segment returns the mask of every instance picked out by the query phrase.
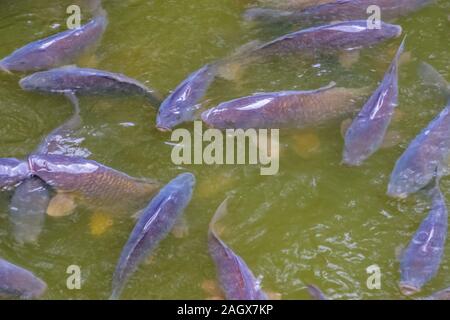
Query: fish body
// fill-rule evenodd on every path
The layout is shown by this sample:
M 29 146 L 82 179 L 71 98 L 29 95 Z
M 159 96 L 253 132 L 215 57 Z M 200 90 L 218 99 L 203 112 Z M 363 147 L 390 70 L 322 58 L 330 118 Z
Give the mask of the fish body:
M 191 199 L 195 183 L 195 176 L 189 173 L 183 173 L 178 176 L 161 189 L 159 193 L 155 196 L 140 216 L 122 252 L 113 277 L 113 287 L 111 299 L 118 299 L 126 282 L 131 275 L 137 268 L 144 258 L 148 256 L 163 238 L 165 238 L 182 214 L 189 203 Z
M 402 32 L 402 28 L 398 25 L 389 24 L 381 21 L 379 29 L 369 28 L 366 20 L 355 20 L 323 25 L 302 30 L 285 35 L 254 49 L 249 55 L 257 56 L 278 55 L 282 54 L 303 52 L 308 53 L 328 53 L 333 51 L 346 50 L 352 50 L 371 46 L 387 40 L 393 38 L 400 36 Z
M 369 6 L 377 6 L 380 10 L 381 20 L 388 21 L 407 15 L 428 5 L 436 1 L 434 0 L 339 0 L 335 1 L 329 1 L 321 4 L 308 6 L 299 10 L 288 11 L 259 8 L 253 8 L 246 11 L 245 16 L 247 20 L 253 20 L 278 21 L 282 20 L 305 25 L 309 25 L 317 23 L 336 21 L 360 20 L 368 19 L 373 13 L 372 11 L 368 12 Z
M 12 232 L 16 241 L 21 244 L 26 243 L 32 243 L 37 241 L 42 230 L 45 218 L 45 213 L 50 201 L 50 191 L 45 183 L 40 179 L 36 177 L 32 177 L 27 179 L 16 188 L 9 207 L 9 218 L 12 228 Z
M 383 142 L 388 127 L 391 121 L 394 110 L 398 103 L 398 62 L 404 48 L 404 39 L 396 54 L 396 55 L 377 90 L 372 95 L 363 107 L 348 129 L 345 136 L 345 144 L 343 156 L 343 163 L 349 165 L 356 166 L 360 165 L 369 157 L 379 149 Z
M 327 121 L 351 114 L 359 108 L 359 100 L 366 92 L 366 88 L 356 89 L 351 89 L 335 87 L 333 83 L 330 85 L 316 90 L 306 91 L 287 91 L 268 93 L 259 93 L 252 96 L 240 98 L 219 104 L 219 105 L 202 113 L 202 120 L 207 124 L 212 127 L 220 129 L 232 129 L 239 128 L 243 129 L 254 128 L 303 128 L 321 124 Z
M 431 190 L 432 207 L 428 215 L 423 221 L 403 254 L 400 265 L 401 271 L 401 275 L 400 288 L 403 294 L 410 295 L 420 291 L 422 287 L 436 274 L 439 268 L 444 250 L 448 226 L 448 214 L 444 197 L 437 186 Z
M 437 174 L 438 177 L 446 174 L 447 163 L 446 162 L 450 154 L 450 103 L 433 121 L 413 140 L 405 151 L 397 161 L 391 175 L 388 187 L 388 195 L 394 197 L 403 198 L 422 189 L 428 185 Z
M 58 155 L 31 155 L 28 160 L 31 172 L 60 193 L 68 193 L 72 194 L 89 206 L 99 207 L 112 210 L 115 212 L 121 212 L 133 208 L 140 209 L 151 197 L 156 192 L 159 187 L 158 183 L 154 181 L 134 178 L 94 161 L 78 157 L 70 157 Z
M 34 91 L 44 93 L 64 94 L 71 93 L 77 95 L 141 95 L 147 97 L 152 104 L 157 105 L 161 103 L 157 93 L 136 80 L 121 74 L 89 68 L 81 68 L 74 66 L 65 66 L 45 71 L 37 72 L 21 79 L 19 83 L 22 89 L 28 91 Z
M 15 51 L 11 54 L 0 61 L 0 68 L 8 72 L 15 71 L 21 72 L 34 71 L 52 68 L 72 62 L 89 48 L 99 41 L 107 25 L 107 17 L 102 15 L 96 17 L 88 23 L 78 28 L 62 32 L 40 40 L 35 41 Z
M 12 187 L 16 185 L 30 176 L 30 171 L 26 162 L 13 158 L 0 158 L 0 189 Z
M 268 298 L 265 292 L 261 289 L 260 284 L 242 258 L 233 252 L 220 238 L 215 228 L 216 223 L 226 212 L 227 200 L 225 200 L 217 210 L 210 224 L 208 236 L 208 246 L 210 254 L 215 263 L 221 286 L 225 294 L 227 300 L 267 300 Z
M 194 114 L 198 107 L 196 106 L 199 101 L 204 95 L 216 76 L 217 68 L 215 65 L 206 65 L 188 76 L 162 103 L 159 109 L 157 120 L 157 128 L 163 131 L 170 130 L 175 126 L 183 122 L 194 120 Z
M 38 278 L 31 272 L 0 258 L 0 299 L 36 299 L 40 297 L 45 293 L 47 286 L 45 282 Z
M 405 151 L 397 161 L 391 175 L 387 194 L 393 197 L 403 198 L 422 189 L 430 183 L 435 176 L 439 177 L 448 174 L 448 167 L 447 160 L 450 155 L 450 87 L 446 80 L 429 64 L 423 63 L 419 67 L 419 72 L 426 85 L 435 87 L 448 99 L 447 106 L 428 125 L 409 145 Z

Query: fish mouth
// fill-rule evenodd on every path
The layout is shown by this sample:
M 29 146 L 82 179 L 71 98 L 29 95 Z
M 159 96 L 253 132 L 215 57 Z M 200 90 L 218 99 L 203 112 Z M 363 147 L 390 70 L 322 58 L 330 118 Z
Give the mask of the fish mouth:
M 0 62 L 0 70 L 1 70 L 8 74 L 12 74 L 12 72 L 3 65 L 4 64 Z
M 399 287 L 402 294 L 406 296 L 410 296 L 415 294 L 419 292 L 421 290 L 415 286 L 407 283 L 400 283 Z
M 388 189 L 387 195 L 390 197 L 398 199 L 403 199 L 407 198 L 408 194 L 403 192 L 404 193 L 398 192 L 396 192 Z

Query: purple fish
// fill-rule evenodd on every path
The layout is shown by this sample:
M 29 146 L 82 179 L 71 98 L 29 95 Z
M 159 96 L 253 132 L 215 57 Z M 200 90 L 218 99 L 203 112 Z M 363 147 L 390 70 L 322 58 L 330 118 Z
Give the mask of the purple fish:
M 432 206 L 428 215 L 423 221 L 410 242 L 402 257 L 400 265 L 401 273 L 400 290 L 405 295 L 411 295 L 421 290 L 422 286 L 426 284 L 438 271 L 443 253 L 447 234 L 447 228 L 448 214 L 444 198 L 437 185 L 429 191 L 432 201 Z
M 215 228 L 215 224 L 227 213 L 227 198 L 219 207 L 216 212 L 210 223 L 208 237 L 208 245 L 210 254 L 215 263 L 221 286 L 225 294 L 227 300 L 267 300 L 268 298 L 265 292 L 261 289 L 260 284 L 242 258 L 234 253 L 220 238 Z
M 317 286 L 313 285 L 307 285 L 307 288 L 310 295 L 313 299 L 318 300 L 329 300 L 325 295 Z
M 398 60 L 404 49 L 404 40 L 403 40 L 383 80 L 377 89 L 365 104 L 348 129 L 345 136 L 345 145 L 343 155 L 343 163 L 352 166 L 359 166 L 368 158 L 379 149 L 383 142 L 388 127 L 391 121 L 394 112 L 394 108 L 398 105 Z
M 12 187 L 16 185 L 30 176 L 30 170 L 26 162 L 13 158 L 0 158 L 0 189 Z
M 9 208 L 10 213 L 9 217 L 11 224 L 15 240 L 19 243 L 29 243 L 36 242 L 39 236 L 42 231 L 46 213 L 50 200 L 50 188 L 44 181 L 37 177 L 32 177 L 23 181 L 15 190 Z M 33 154 L 39 154 L 43 155 L 59 153 L 63 154 L 67 153 L 67 146 L 65 145 L 70 138 L 71 133 L 80 126 L 81 122 L 78 105 L 75 101 L 74 106 L 75 112 L 73 116 L 67 120 L 64 124 L 51 132 L 42 142 Z
M 397 161 L 394 169 L 391 175 L 388 187 L 388 195 L 394 197 L 403 198 L 422 189 L 429 184 L 436 175 L 439 177 L 443 175 L 447 169 L 447 160 L 450 153 L 450 103 L 410 144 L 406 150 Z
M 380 8 L 381 17 L 385 22 L 403 16 L 420 9 L 436 1 L 434 0 L 335 0 L 328 3 L 310 6 L 301 10 L 286 11 L 280 10 L 260 8 L 252 8 L 246 11 L 244 17 L 248 20 L 256 20 L 273 22 L 286 21 L 292 23 L 299 23 L 303 25 L 310 25 L 315 23 L 337 21 L 342 21 L 363 19 L 367 19 L 373 14 L 367 12 L 369 7 L 374 5 Z
M 0 299 L 36 299 L 40 297 L 45 293 L 47 286 L 45 282 L 38 278 L 31 272 L 8 262 L 0 258 Z
M 131 275 L 137 269 L 139 265 L 155 248 L 161 240 L 165 238 L 182 214 L 189 203 L 191 199 L 195 183 L 195 177 L 190 173 L 183 173 L 171 181 L 155 196 L 139 218 L 122 252 L 113 277 L 112 292 L 111 299 L 118 299 L 128 279 Z
M 204 95 L 216 76 L 217 70 L 217 66 L 211 64 L 205 66 L 191 74 L 164 100 L 159 109 L 157 120 L 157 128 L 162 131 L 166 131 L 170 130 L 181 123 L 194 120 L 195 111 L 198 109 L 197 103 Z
M 371 46 L 392 38 L 399 37 L 403 29 L 399 26 L 381 22 L 380 28 L 369 28 L 366 20 L 355 20 L 319 26 L 306 29 L 291 33 L 278 38 L 268 43 L 262 45 L 250 52 L 250 55 L 258 56 L 275 55 L 300 52 L 311 53 L 327 53 L 338 50 L 352 50 Z
M 333 83 L 325 87 L 316 90 L 306 91 L 287 91 L 268 93 L 259 93 L 252 96 L 245 97 L 222 103 L 216 107 L 203 112 L 201 116 L 203 121 L 209 126 L 220 129 L 235 128 L 245 129 L 250 128 L 303 128 L 320 124 L 347 115 L 351 114 L 360 108 L 360 97 L 366 94 L 367 88 L 353 89 L 339 88 Z
M 78 28 L 62 32 L 41 40 L 35 41 L 15 51 L 10 55 L 0 61 L 0 68 L 6 72 L 17 71 L 22 72 L 42 70 L 63 65 L 72 62 L 100 39 L 107 25 L 107 20 L 106 16 L 98 16 L 86 24 Z
M 123 173 L 103 165 L 97 162 L 78 157 L 70 157 L 58 155 L 31 155 L 28 159 L 29 165 L 33 174 L 37 176 L 61 194 L 71 195 L 76 199 L 81 201 L 89 206 L 105 208 L 114 212 L 126 212 L 133 209 L 139 210 L 151 197 L 159 188 L 159 183 L 153 180 L 133 178 Z
M 45 219 L 45 215 L 50 199 L 50 191 L 45 183 L 40 178 L 32 177 L 27 179 L 16 188 L 9 207 L 9 218 L 15 241 L 21 244 L 36 242 L 42 231 Z
M 155 106 L 160 104 L 161 100 L 156 92 L 137 81 L 121 74 L 100 70 L 85 68 L 81 68 L 74 66 L 65 66 L 45 71 L 37 72 L 21 79 L 19 83 L 22 88 L 27 91 L 35 91 L 43 93 L 68 94 L 79 95 L 108 95 L 112 94 L 121 95 L 141 95 L 146 97 Z

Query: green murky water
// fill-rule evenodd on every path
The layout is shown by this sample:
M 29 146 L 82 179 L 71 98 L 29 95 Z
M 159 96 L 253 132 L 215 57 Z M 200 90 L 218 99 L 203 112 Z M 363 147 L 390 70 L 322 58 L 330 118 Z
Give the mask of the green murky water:
M 264 289 L 282 293 L 284 299 L 307 299 L 305 284 L 315 283 L 333 298 L 351 299 L 402 298 L 398 291 L 399 267 L 395 252 L 398 246 L 407 244 L 428 210 L 428 203 L 419 196 L 401 202 L 388 198 L 385 193 L 389 175 L 396 160 L 411 140 L 444 106 L 444 101 L 433 91 L 422 87 L 416 73 L 417 62 L 424 60 L 436 67 L 446 78 L 450 80 L 450 1 L 442 0 L 437 4 L 397 21 L 408 35 L 406 50 L 410 52 L 411 61 L 402 66 L 400 74 L 400 113 L 391 127 L 405 137 L 399 146 L 379 151 L 361 168 L 344 168 L 340 164 L 343 141 L 339 132 L 339 123 L 330 123 L 309 133 L 318 136 L 321 145 L 316 152 L 305 153 L 298 144 L 300 132 L 281 132 L 280 172 L 277 176 L 261 177 L 257 166 L 190 166 L 181 168 L 171 164 L 169 136 L 154 130 L 156 111 L 140 98 L 109 99 L 81 98 L 83 127 L 73 135 L 85 139 L 82 145 L 92 153 L 90 158 L 135 176 L 150 177 L 168 181 L 179 173 L 188 170 L 196 174 L 198 182 L 194 197 L 186 213 L 190 235 L 181 239 L 170 236 L 161 243 L 151 263 L 141 266 L 129 282 L 122 297 L 133 299 L 203 299 L 207 297 L 201 286 L 204 281 L 215 278 L 215 269 L 207 251 L 207 229 L 210 218 L 226 195 L 231 195 L 230 212 L 226 218 L 223 238 L 248 264 L 256 275 L 262 276 Z M 291 31 L 285 27 L 270 28 L 252 27 L 242 22 L 241 14 L 251 1 L 227 0 L 199 0 L 191 1 L 169 0 L 112 0 L 103 2 L 109 18 L 108 29 L 95 55 L 82 61 L 80 65 L 124 73 L 154 87 L 165 94 L 175 87 L 188 74 L 206 63 L 225 57 L 246 42 L 257 39 L 267 39 Z M 17 245 L 11 236 L 8 219 L 8 204 L 12 194 L 4 192 L 0 194 L 0 256 L 29 269 L 49 284 L 46 299 L 103 299 L 109 297 L 115 264 L 133 226 L 133 219 L 114 219 L 114 225 L 100 236 L 92 235 L 89 226 L 93 212 L 80 210 L 70 217 L 46 220 L 44 231 L 37 245 Z M 399 42 L 395 40 L 362 52 L 360 61 L 347 71 L 334 60 L 308 61 L 293 57 L 252 66 L 235 82 L 217 80 L 206 96 L 211 104 L 260 91 L 318 88 L 333 80 L 345 87 L 375 86 L 382 77 Z M 63 98 L 22 92 L 17 83 L 19 75 L 0 74 L 0 157 L 24 157 L 36 147 L 41 139 L 71 114 L 71 107 Z M 65 29 L 65 8 L 74 1 L 2 0 L 0 6 L 0 57 L 29 42 Z M 450 285 L 450 248 L 448 244 L 438 275 L 424 289 L 424 295 Z M 81 266 L 82 290 L 68 290 L 66 268 L 73 264 Z M 381 290 L 368 290 L 366 268 L 374 264 L 381 266 Z M 443 179 L 442 192 L 450 197 L 450 180 Z

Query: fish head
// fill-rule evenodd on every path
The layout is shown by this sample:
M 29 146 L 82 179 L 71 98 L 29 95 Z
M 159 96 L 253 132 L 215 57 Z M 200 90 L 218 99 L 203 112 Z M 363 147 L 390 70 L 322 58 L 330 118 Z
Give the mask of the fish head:
M 391 176 L 388 186 L 387 195 L 392 197 L 401 199 L 405 198 L 410 194 L 415 193 L 427 186 L 433 178 L 435 174 L 434 166 L 431 160 L 430 162 L 421 164 L 422 163 L 405 163 L 407 164 L 398 163 L 395 168 Z
M 0 189 L 10 187 L 15 185 L 27 178 L 30 174 L 30 170 L 27 163 L 24 161 L 12 158 L 2 158 L 0 161 Z
M 23 299 L 29 300 L 31 299 L 35 299 L 39 298 L 44 295 L 47 290 L 47 284 L 42 280 L 36 277 L 34 277 L 28 281 L 26 290 L 23 292 L 20 298 Z
M 156 123 L 156 127 L 159 131 L 166 132 L 172 131 L 172 128 L 183 122 L 184 122 L 181 112 L 174 111 L 172 112 L 166 112 L 164 108 L 163 109 L 164 104 L 162 104 L 160 109 L 159 114 L 158 112 Z
M 42 77 L 42 72 L 39 72 L 32 74 L 23 78 L 19 81 L 19 85 L 23 90 L 28 91 L 39 91 L 47 82 L 46 77 Z
M 177 175 L 176 182 L 178 183 L 185 186 L 187 188 L 192 190 L 194 188 L 196 181 L 195 177 L 192 173 L 186 172 L 188 173 L 183 173 L 178 176 Z
M 403 31 L 401 26 L 399 25 L 391 24 L 382 22 L 381 24 L 381 28 L 377 29 L 376 32 L 379 38 L 384 39 L 386 39 L 397 38 L 401 36 Z

